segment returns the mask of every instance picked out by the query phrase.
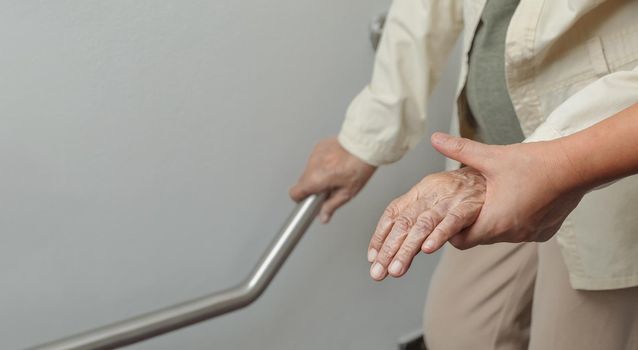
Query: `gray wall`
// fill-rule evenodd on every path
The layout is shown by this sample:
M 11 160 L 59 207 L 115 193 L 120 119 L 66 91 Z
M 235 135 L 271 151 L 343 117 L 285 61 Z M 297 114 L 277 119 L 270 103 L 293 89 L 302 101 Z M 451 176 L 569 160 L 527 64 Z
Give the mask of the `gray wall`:
M 388 0 L 315 1 L 303 0 L 188 1 L 2 0 L 0 18 L 0 349 L 20 348 L 221 289 L 242 280 L 293 206 L 286 190 L 296 180 L 315 141 L 336 133 L 348 102 L 369 79 L 373 54 L 367 38 L 367 21 L 390 5 Z M 420 329 L 421 311 L 429 277 L 438 257 L 420 256 L 405 279 L 371 282 L 365 257 L 368 239 L 383 207 L 424 175 L 441 169 L 444 161 L 424 142 L 404 160 L 377 173 L 365 191 L 326 226 L 314 225 L 262 298 L 247 309 L 135 346 L 141 349 L 392 349 L 398 337 Z M 435 97 L 428 132 L 448 129 L 455 70 L 451 69 Z

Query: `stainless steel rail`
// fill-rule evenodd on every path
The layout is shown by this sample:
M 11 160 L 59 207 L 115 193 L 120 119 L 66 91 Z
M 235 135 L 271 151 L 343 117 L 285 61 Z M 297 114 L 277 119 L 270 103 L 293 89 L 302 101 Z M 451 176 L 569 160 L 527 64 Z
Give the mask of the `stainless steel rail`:
M 31 348 L 28 350 L 95 350 L 112 349 L 128 345 L 188 326 L 246 306 L 258 298 L 270 283 L 286 259 L 312 222 L 325 198 L 324 194 L 311 196 L 299 204 L 285 223 L 250 275 L 241 283 L 235 287 L 128 319 L 56 341 Z

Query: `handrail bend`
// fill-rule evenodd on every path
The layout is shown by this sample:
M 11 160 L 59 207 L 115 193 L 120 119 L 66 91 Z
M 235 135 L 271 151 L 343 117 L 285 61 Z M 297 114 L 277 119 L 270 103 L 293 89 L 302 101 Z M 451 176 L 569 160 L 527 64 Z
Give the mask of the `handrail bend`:
M 104 350 L 122 347 L 182 328 L 246 306 L 256 300 L 263 292 L 269 284 L 312 222 L 325 198 L 325 193 L 308 197 L 296 207 L 249 276 L 241 283 L 235 287 L 138 316 L 88 331 L 56 341 L 33 347 L 26 350 Z

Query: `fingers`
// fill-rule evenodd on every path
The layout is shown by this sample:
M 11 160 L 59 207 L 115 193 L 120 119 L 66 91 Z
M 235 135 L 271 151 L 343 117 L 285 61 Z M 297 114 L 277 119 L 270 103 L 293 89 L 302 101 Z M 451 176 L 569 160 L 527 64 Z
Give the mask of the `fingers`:
M 327 190 L 329 183 L 318 176 L 313 176 L 311 177 L 304 173 L 298 181 L 289 191 L 289 195 L 294 201 L 299 202 L 309 196 L 309 195 L 319 193 Z
M 423 209 L 416 207 L 421 203 L 415 203 L 417 206 L 411 206 L 402 211 L 395 219 L 391 229 L 388 234 L 378 252 L 370 271 L 371 277 L 376 280 L 382 280 L 387 274 L 387 270 L 392 259 L 400 248 L 406 238 L 417 220 L 418 215 L 423 211 Z
M 411 207 L 402 212 L 398 212 L 396 205 L 391 205 L 386 211 L 387 219 L 382 218 L 369 248 L 368 260 L 373 263 L 370 270 L 371 277 L 378 281 L 382 280 L 389 274 L 394 277 L 400 277 L 406 272 L 416 254 L 420 251 L 427 253 L 432 253 L 439 249 L 449 239 L 460 232 L 475 221 L 480 211 L 481 203 L 464 202 L 448 210 L 444 208 L 434 208 L 423 210 L 423 208 Z M 387 224 L 394 217 L 393 223 Z M 380 244 L 382 248 L 377 248 Z
M 401 209 L 398 198 L 389 204 L 382 215 L 372 236 L 368 249 L 368 260 L 371 264 L 374 262 L 388 234 L 394 223 L 394 221 L 398 216 Z
M 450 210 L 443 219 L 426 239 L 421 248 L 423 252 L 428 254 L 433 253 L 442 247 L 447 241 L 460 232 L 466 227 L 470 226 L 477 218 L 481 208 L 481 205 L 477 203 L 467 202 L 460 204 Z
M 389 274 L 395 277 L 402 276 L 408 269 L 415 255 L 421 250 L 426 253 L 432 253 L 439 249 L 446 241 L 473 223 L 477 218 L 484 202 L 485 186 L 485 179 L 476 169 L 452 171 L 426 177 L 411 190 L 391 203 L 384 212 L 371 239 L 368 249 L 368 261 L 372 263 L 370 270 L 371 277 L 378 281 L 382 280 Z
M 394 277 L 399 277 L 405 274 L 411 264 L 414 257 L 420 252 L 422 244 L 426 238 L 442 220 L 443 216 L 438 209 L 431 209 L 424 212 L 417 218 L 416 222 L 410 231 L 407 237 L 394 257 L 388 268 L 388 273 Z
M 323 204 L 320 211 L 319 216 L 321 222 L 325 224 L 329 222 L 332 216 L 336 210 L 350 200 L 352 196 L 348 190 L 342 188 L 332 192 L 327 200 Z
M 445 156 L 477 169 L 484 169 L 484 163 L 492 158 L 492 147 L 478 142 L 463 138 L 457 137 L 438 132 L 432 135 L 431 142 L 434 148 Z

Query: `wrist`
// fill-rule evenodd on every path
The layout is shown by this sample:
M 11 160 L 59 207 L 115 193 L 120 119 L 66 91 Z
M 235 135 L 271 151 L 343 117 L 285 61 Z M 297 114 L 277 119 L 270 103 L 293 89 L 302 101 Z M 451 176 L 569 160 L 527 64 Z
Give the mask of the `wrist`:
M 548 142 L 551 154 L 557 159 L 556 170 L 556 177 L 562 189 L 567 192 L 578 191 L 588 191 L 596 186 L 587 169 L 583 167 L 583 157 L 587 156 L 571 146 L 569 138 L 563 137 Z
M 544 182 L 547 189 L 556 194 L 562 194 L 580 190 L 584 188 L 585 181 L 580 170 L 563 144 L 560 139 L 545 141 L 539 141 L 521 144 L 521 147 L 528 148 L 524 153 L 528 155 L 532 161 L 527 163 L 526 170 L 541 177 L 536 176 L 540 182 Z

